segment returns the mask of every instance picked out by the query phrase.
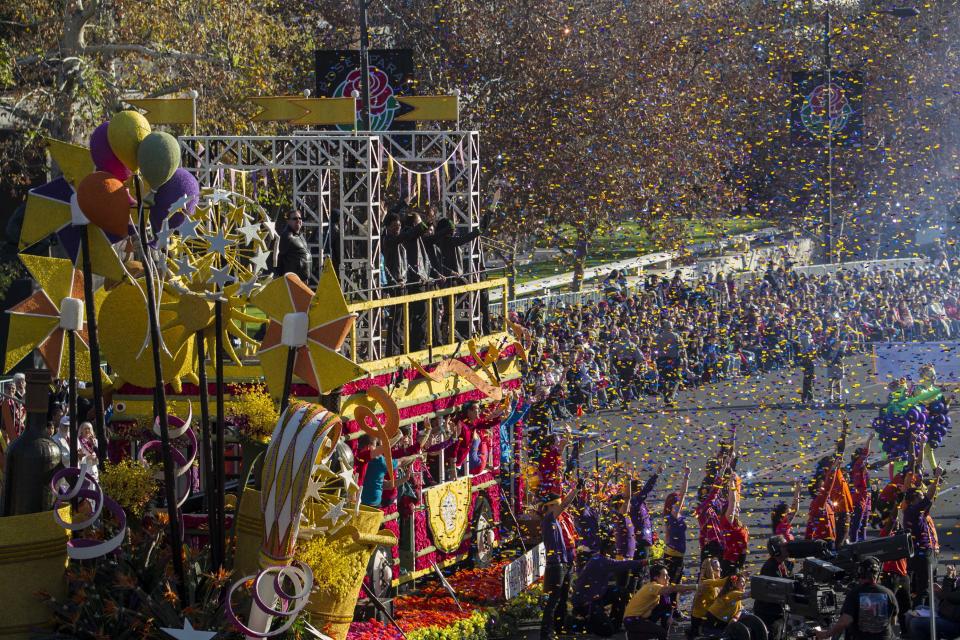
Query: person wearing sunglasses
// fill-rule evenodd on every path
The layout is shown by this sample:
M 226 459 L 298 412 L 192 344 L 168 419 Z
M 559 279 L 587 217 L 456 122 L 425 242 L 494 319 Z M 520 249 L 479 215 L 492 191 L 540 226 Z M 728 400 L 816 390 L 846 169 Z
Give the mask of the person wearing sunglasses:
M 276 276 L 281 277 L 287 273 L 293 273 L 306 283 L 309 279 L 311 274 L 311 254 L 305 237 L 303 233 L 303 222 L 302 215 L 295 211 L 287 215 L 285 228 L 281 236 L 279 244 Z

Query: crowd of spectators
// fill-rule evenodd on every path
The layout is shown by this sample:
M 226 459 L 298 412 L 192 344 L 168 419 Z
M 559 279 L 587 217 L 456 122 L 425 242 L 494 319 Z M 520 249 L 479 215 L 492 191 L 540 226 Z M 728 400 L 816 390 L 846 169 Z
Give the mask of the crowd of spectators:
M 694 387 L 708 382 L 796 365 L 811 367 L 817 361 L 828 367 L 831 383 L 843 377 L 843 360 L 850 352 L 876 341 L 932 341 L 953 339 L 960 334 L 960 271 L 955 262 L 945 258 L 895 270 L 837 271 L 825 274 L 800 273 L 789 266 L 771 264 L 759 279 L 734 278 L 731 273 L 684 283 L 678 270 L 671 278 L 651 276 L 630 286 L 622 273 L 612 272 L 604 282 L 603 300 L 548 308 L 539 299 L 522 314 L 513 313 L 511 319 L 536 335 L 533 380 L 535 398 L 549 400 L 556 419 L 578 411 L 589 412 L 626 404 L 641 397 L 662 395 L 669 404 L 675 387 Z

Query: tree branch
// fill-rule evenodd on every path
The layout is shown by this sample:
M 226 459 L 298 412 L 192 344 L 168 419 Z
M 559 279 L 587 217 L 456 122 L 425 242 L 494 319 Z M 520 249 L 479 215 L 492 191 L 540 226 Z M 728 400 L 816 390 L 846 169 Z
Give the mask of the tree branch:
M 131 43 L 115 43 L 111 44 L 90 45 L 83 48 L 83 54 L 90 54 L 100 53 L 111 54 L 115 54 L 127 52 L 137 53 L 144 56 L 155 58 L 164 58 L 168 57 L 180 60 L 187 60 L 207 62 L 227 62 L 222 59 L 203 55 L 187 53 L 174 50 L 160 50 L 151 48 L 144 45 Z

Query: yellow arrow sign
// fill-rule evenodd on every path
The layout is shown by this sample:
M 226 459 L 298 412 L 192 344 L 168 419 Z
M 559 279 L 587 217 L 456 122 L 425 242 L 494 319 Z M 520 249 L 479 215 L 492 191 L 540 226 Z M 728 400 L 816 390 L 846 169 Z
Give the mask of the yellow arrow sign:
M 356 117 L 356 101 L 351 97 L 343 97 L 339 98 L 304 98 L 290 100 L 297 106 L 307 111 L 304 115 L 291 121 L 294 124 L 317 125 L 354 125 Z
M 256 122 L 269 121 L 287 121 L 301 117 L 306 113 L 305 109 L 296 105 L 293 101 L 299 98 L 296 96 L 270 96 L 266 97 L 252 97 L 247 99 L 259 106 L 262 110 L 253 116 L 252 120 Z
M 397 96 L 397 100 L 413 110 L 396 117 L 394 121 L 458 121 L 458 100 L 456 96 L 435 95 L 433 96 Z
M 145 111 L 145 116 L 151 124 L 193 124 L 194 102 L 191 98 L 146 98 L 144 99 L 129 99 L 124 101 L 134 106 Z
M 353 97 L 341 98 L 305 98 L 294 96 L 273 96 L 269 97 L 252 97 L 248 99 L 263 109 L 252 118 L 255 122 L 270 121 L 279 121 L 307 125 L 331 125 L 342 124 L 353 125 L 355 118 L 355 103 Z

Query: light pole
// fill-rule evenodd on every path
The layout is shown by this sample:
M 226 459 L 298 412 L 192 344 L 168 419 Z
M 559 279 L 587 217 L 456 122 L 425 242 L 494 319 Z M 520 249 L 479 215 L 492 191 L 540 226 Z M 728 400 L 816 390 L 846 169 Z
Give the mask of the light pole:
M 826 129 L 827 173 L 827 205 L 825 213 L 823 242 L 826 254 L 826 262 L 830 264 L 834 263 L 833 230 L 833 158 L 832 99 L 832 18 L 828 4 L 823 16 L 823 65 L 825 76 L 827 110 Z M 888 15 L 901 19 L 919 16 L 920 11 L 914 7 L 902 7 L 889 9 L 873 11 L 870 13 Z
M 369 4 L 369 0 L 358 0 L 359 4 L 360 22 L 360 49 L 361 95 L 362 104 L 361 115 L 361 123 L 363 131 L 370 132 L 370 96 L 369 73 L 369 35 L 368 28 L 367 11 Z

